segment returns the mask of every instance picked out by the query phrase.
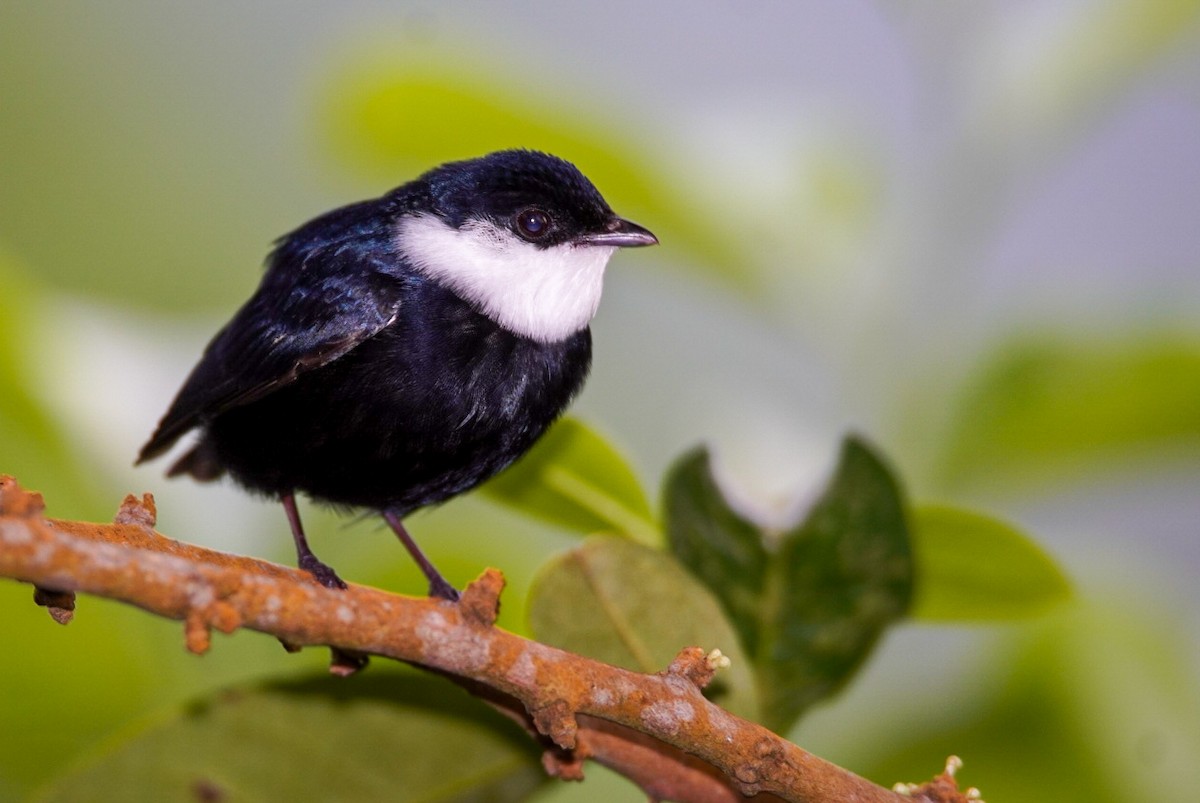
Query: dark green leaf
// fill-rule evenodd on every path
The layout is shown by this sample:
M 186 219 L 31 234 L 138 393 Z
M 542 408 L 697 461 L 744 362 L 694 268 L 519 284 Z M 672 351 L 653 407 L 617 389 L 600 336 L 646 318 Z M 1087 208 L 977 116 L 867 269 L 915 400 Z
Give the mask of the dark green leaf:
M 247 801 L 337 801 L 360 800 L 417 801 L 523 801 L 544 779 L 536 749 L 514 724 L 440 680 L 393 672 L 377 672 L 348 681 L 324 678 L 265 688 L 221 693 L 139 733 L 112 744 L 84 768 L 53 783 L 37 798 L 44 802 L 191 803 L 209 798 L 228 803 Z
M 844 443 L 839 465 L 829 486 L 801 526 L 784 535 L 769 570 L 758 665 L 770 694 L 764 696 L 764 709 L 771 714 L 768 724 L 779 730 L 787 729 L 809 705 L 839 689 L 865 660 L 886 627 L 907 613 L 913 592 L 913 564 L 901 491 L 887 467 L 863 442 L 850 437 Z
M 752 670 L 731 624 L 726 619 L 717 600 L 667 553 L 617 538 L 600 536 L 588 539 L 580 546 L 553 559 L 539 574 L 532 585 L 528 604 L 531 628 L 536 638 L 559 647 L 644 673 L 663 670 L 683 647 L 698 646 L 708 650 L 719 648 L 731 661 L 731 667 L 720 671 L 708 691 L 710 698 L 734 713 L 752 718 L 758 715 Z
M 907 611 L 912 591 L 912 566 L 903 501 L 898 486 L 883 463 L 859 440 L 846 440 L 836 474 L 803 523 L 779 537 L 772 551 L 767 548 L 767 535 L 733 511 L 713 479 L 707 454 L 701 450 L 685 457 L 672 469 L 666 484 L 665 508 L 668 537 L 674 554 L 716 594 L 737 626 L 755 666 L 766 724 L 779 731 L 787 730 L 807 707 L 842 686 L 866 658 L 884 629 Z
M 492 498 L 577 533 L 612 532 L 654 544 L 660 540 L 657 524 L 637 476 L 622 455 L 603 438 L 576 419 L 566 418 L 556 423 L 526 456 L 484 486 L 483 490 Z
M 664 516 L 670 548 L 679 561 L 716 594 L 737 629 L 743 644 L 752 655 L 757 652 L 763 613 L 764 580 L 770 558 L 765 548 L 764 535 L 758 526 L 742 518 L 729 504 L 713 476 L 710 457 L 706 449 L 698 448 L 682 456 L 670 470 L 664 482 Z
M 1069 583 L 1057 564 L 1026 536 L 1008 524 L 977 513 L 941 506 L 928 505 L 917 508 L 913 518 L 913 545 L 917 560 L 919 580 L 913 612 L 915 617 L 930 621 L 962 621 L 1007 619 L 1041 612 L 1071 595 Z

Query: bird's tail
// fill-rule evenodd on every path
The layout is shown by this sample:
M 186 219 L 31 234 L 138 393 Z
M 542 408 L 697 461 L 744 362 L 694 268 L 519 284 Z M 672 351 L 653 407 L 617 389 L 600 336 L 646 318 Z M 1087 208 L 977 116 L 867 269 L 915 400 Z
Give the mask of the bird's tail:
M 208 439 L 202 439 L 175 462 L 167 472 L 167 477 L 174 477 L 187 474 L 198 481 L 205 482 L 216 480 L 224 474 L 224 469 L 219 460 L 214 447 Z

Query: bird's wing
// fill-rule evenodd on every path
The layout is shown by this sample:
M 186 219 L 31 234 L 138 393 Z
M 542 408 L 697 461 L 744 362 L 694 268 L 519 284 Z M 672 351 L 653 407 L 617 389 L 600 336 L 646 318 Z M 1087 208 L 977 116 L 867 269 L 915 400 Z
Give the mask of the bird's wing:
M 348 274 L 329 269 L 320 277 L 305 276 L 302 268 L 284 271 L 276 264 L 257 292 L 209 344 L 199 364 L 195 367 L 155 431 L 139 453 L 138 463 L 157 457 L 169 449 L 180 436 L 220 412 L 252 402 L 288 384 L 306 372 L 337 359 L 393 322 L 399 313 L 405 287 L 402 280 L 360 267 Z

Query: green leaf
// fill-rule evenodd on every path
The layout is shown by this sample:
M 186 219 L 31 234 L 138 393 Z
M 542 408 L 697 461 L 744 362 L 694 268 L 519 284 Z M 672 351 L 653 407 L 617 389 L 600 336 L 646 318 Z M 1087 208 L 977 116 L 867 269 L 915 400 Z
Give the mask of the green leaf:
M 120 800 L 126 803 L 165 803 L 215 799 L 229 803 L 270 800 L 509 801 L 522 801 L 545 780 L 535 748 L 514 724 L 439 680 L 396 672 L 375 672 L 349 681 L 325 678 L 217 694 L 141 732 L 116 741 L 84 767 L 48 786 L 36 799 L 45 803 L 82 803 Z
M 523 458 L 481 488 L 493 499 L 577 533 L 614 532 L 648 543 L 658 543 L 661 539 L 651 508 L 636 474 L 622 455 L 604 439 L 577 419 L 565 418 L 555 424 Z
M 1003 348 L 961 396 L 939 472 L 942 486 L 954 489 L 982 484 L 1042 485 L 1109 466 L 1122 460 L 1144 460 L 1149 448 L 1164 453 L 1200 454 L 1200 341 L 1168 336 L 1121 344 L 1076 344 L 1053 340 L 1020 343 Z
M 767 535 L 733 511 L 713 479 L 707 452 L 693 452 L 673 468 L 666 484 L 666 525 L 671 548 L 681 561 L 715 592 L 737 626 L 756 669 L 765 725 L 781 732 L 789 728 L 808 706 L 839 689 L 861 665 L 886 627 L 906 613 L 911 598 L 913 569 L 902 495 L 888 469 L 861 440 L 846 439 L 836 474 L 803 523 L 778 537 L 773 549 L 767 549 Z
M 743 644 L 751 654 L 757 653 L 763 610 L 764 581 L 771 558 L 766 549 L 762 529 L 743 518 L 729 504 L 714 478 L 708 451 L 701 446 L 682 456 L 670 470 L 664 482 L 664 518 L 670 549 L 683 565 L 715 593 L 737 629 Z
M 767 723 L 781 730 L 791 725 L 809 705 L 839 689 L 862 664 L 886 627 L 907 613 L 912 597 L 913 567 L 903 501 L 899 487 L 882 461 L 862 442 L 850 437 L 844 443 L 838 468 L 828 488 L 801 526 L 784 535 L 769 570 L 763 637 L 758 650 L 766 687 L 774 693 L 763 702 L 773 715 Z
M 981 514 L 944 506 L 927 505 L 917 508 L 913 517 L 913 541 L 918 567 L 918 582 L 913 614 L 917 618 L 929 621 L 970 621 L 1007 619 L 1039 613 L 1070 596 L 1070 585 L 1060 568 L 1032 541 L 1012 526 Z
M 391 53 L 382 58 L 363 57 L 336 76 L 327 90 L 323 118 L 334 149 L 371 178 L 408 179 L 442 162 L 481 155 L 494 150 L 519 147 L 548 151 L 573 162 L 594 182 L 617 211 L 645 225 L 678 252 L 691 271 L 703 271 L 735 287 L 747 289 L 755 277 L 733 239 L 721 236 L 721 227 L 708 225 L 706 216 L 691 197 L 673 190 L 680 182 L 662 174 L 653 158 L 620 125 L 619 95 L 613 94 L 607 108 L 601 91 L 584 107 L 572 106 L 573 87 L 565 80 L 556 86 L 553 75 L 542 71 L 537 92 L 527 92 L 528 76 L 518 68 L 507 69 L 493 61 L 473 66 L 471 53 L 432 49 L 424 53 L 411 53 L 399 62 Z M 430 64 L 445 65 L 434 71 Z
M 538 640 L 642 673 L 664 670 L 682 648 L 695 645 L 707 650 L 718 648 L 731 660 L 731 666 L 720 671 L 706 692 L 713 701 L 738 715 L 756 718 L 758 713 L 753 675 L 734 628 L 725 617 L 717 600 L 667 553 L 614 537 L 596 536 L 552 560 L 535 578 L 528 601 L 531 630 Z

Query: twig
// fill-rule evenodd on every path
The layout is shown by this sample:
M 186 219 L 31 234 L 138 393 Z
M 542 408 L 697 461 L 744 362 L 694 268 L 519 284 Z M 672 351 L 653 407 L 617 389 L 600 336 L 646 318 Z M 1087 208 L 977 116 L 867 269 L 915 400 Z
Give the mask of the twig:
M 617 668 L 514 635 L 494 626 L 503 577 L 491 568 L 467 588 L 459 603 L 400 596 L 353 584 L 345 591 L 326 589 L 298 570 L 176 542 L 156 532 L 153 498 L 127 496 L 113 525 L 44 519 L 41 495 L 23 492 L 12 478 L 0 476 L 0 576 L 31 583 L 59 621 L 67 622 L 76 591 L 128 602 L 156 615 L 183 621 L 187 647 L 197 654 L 208 650 L 212 628 L 228 633 L 242 627 L 273 635 L 290 648 L 322 644 L 334 650 L 333 671 L 351 675 L 372 654 L 429 668 L 459 683 L 526 726 L 545 745 L 544 764 L 551 775 L 580 778 L 582 761 L 591 758 L 632 779 L 654 800 L 734 801 L 755 795 L 804 803 L 900 801 L 923 797 L 926 787 L 906 787 L 904 796 L 883 788 L 811 754 L 757 724 L 735 717 L 706 700 L 700 691 L 713 678 L 718 662 L 698 647 L 687 648 L 663 671 L 651 676 Z M 927 800 L 966 800 L 941 795 Z

